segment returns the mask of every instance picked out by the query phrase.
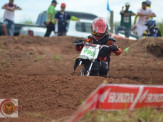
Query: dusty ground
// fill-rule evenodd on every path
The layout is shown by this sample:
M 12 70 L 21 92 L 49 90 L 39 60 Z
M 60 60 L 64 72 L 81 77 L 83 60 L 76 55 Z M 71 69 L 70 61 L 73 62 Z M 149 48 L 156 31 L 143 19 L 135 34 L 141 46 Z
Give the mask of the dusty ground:
M 17 37 L 0 37 L 0 98 L 14 98 L 19 100 L 19 118 L 13 119 L 0 119 L 0 121 L 17 121 L 21 122 L 24 121 L 26 122 L 39 120 L 42 121 L 49 121 L 56 120 L 67 117 L 71 115 L 75 112 L 83 100 L 96 88 L 102 83 L 105 78 L 101 77 L 84 77 L 72 76 L 73 66 L 75 60 L 79 53 L 75 51 L 75 46 L 71 43 L 77 38 L 71 37 L 56 37 L 46 38 L 36 37 L 21 36 Z M 163 38 L 154 38 L 148 39 L 134 41 L 124 40 L 117 40 L 117 43 L 124 49 L 127 47 L 131 47 L 128 51 L 119 56 L 114 56 L 114 53 L 111 57 L 110 72 L 110 77 L 106 80 L 110 83 L 145 84 L 159 84 L 163 85 Z

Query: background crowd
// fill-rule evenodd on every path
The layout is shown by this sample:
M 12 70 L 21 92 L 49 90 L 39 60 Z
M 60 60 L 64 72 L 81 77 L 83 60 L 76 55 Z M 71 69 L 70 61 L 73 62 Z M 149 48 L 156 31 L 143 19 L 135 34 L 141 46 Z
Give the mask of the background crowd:
M 142 4 L 142 8 L 141 8 L 136 12 L 134 12 L 130 10 L 130 6 L 133 7 L 133 5 L 131 5 L 128 1 L 125 5 L 125 7 L 123 6 L 121 12 L 120 10 L 121 21 L 120 19 L 120 24 L 119 26 L 115 28 L 115 33 L 118 34 L 120 30 L 121 31 L 124 31 L 125 37 L 129 37 L 131 33 L 132 32 L 138 36 L 140 39 L 144 34 L 145 36 L 144 32 L 146 32 L 146 35 L 152 35 L 161 36 L 159 31 L 156 27 L 156 22 L 154 21 L 148 21 L 148 25 L 146 24 L 147 20 L 151 20 L 156 16 L 155 12 L 152 11 L 151 6 L 151 1 L 149 0 L 147 0 L 139 4 Z M 52 32 L 56 33 L 58 36 L 62 36 L 66 35 L 68 21 L 70 20 L 79 21 L 79 20 L 77 17 L 70 15 L 65 11 L 66 5 L 67 4 L 63 3 L 60 5 L 61 9 L 59 12 L 56 12 L 56 7 L 58 4 L 56 0 L 52 0 L 51 4 L 50 5 L 47 10 L 47 18 L 45 23 L 46 27 L 46 32 L 44 36 L 47 37 L 49 37 L 51 33 Z M 5 35 L 11 35 L 11 37 L 14 33 L 14 16 L 15 10 L 22 10 L 20 7 L 15 4 L 14 5 L 14 0 L 9 0 L 9 3 L 8 3 L 3 6 L 2 5 L 2 9 L 5 9 L 4 16 L 3 21 L 4 19 L 3 26 L 3 30 Z M 132 16 L 135 16 L 134 24 L 132 24 Z M 148 29 L 152 30 L 152 31 L 146 30 Z M 153 34 L 153 33 L 157 33 L 158 34 Z M 153 29 L 150 28 L 154 28 L 154 32 Z M 153 23 L 152 24 L 152 25 L 149 24 Z
M 123 6 L 122 9 L 120 13 L 121 17 L 120 26 L 119 26 L 115 28 L 115 32 L 117 35 L 119 31 L 124 31 L 125 35 L 125 37 L 129 37 L 131 33 L 131 31 L 135 34 L 140 38 L 144 37 L 142 36 L 147 36 L 156 37 L 161 36 L 161 34 L 157 27 L 156 29 L 156 24 L 154 20 L 152 20 L 154 16 L 155 18 L 156 16 L 156 15 L 152 10 L 150 7 L 151 7 L 151 1 L 150 0 L 144 1 L 140 4 L 142 4 L 142 8 L 138 9 L 137 13 L 135 13 L 129 10 L 130 6 L 130 3 L 127 2 L 125 5 L 125 11 Z M 134 23 L 132 26 L 131 17 L 134 16 L 135 16 Z

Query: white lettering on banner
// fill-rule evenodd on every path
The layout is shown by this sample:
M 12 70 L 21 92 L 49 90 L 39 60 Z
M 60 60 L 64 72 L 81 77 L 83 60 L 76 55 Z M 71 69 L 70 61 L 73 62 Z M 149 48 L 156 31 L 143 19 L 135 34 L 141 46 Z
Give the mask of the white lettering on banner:
M 139 98 L 141 95 L 143 91 L 144 87 L 142 86 L 141 86 L 140 85 L 139 90 L 136 96 L 134 101 L 133 102 L 130 107 L 130 110 L 134 109 L 135 106 L 139 99 Z
M 159 102 L 163 102 L 163 94 L 148 94 L 148 95 L 145 101 L 147 103 Z
M 100 96 L 100 99 L 99 99 L 102 104 L 107 98 L 111 89 L 111 88 L 107 90 Z
M 141 95 L 139 100 L 140 104 L 143 100 L 145 100 L 146 97 L 148 93 L 148 90 L 146 90 L 143 95 Z
M 134 93 L 121 93 L 111 92 L 108 100 L 108 103 L 132 103 L 134 100 Z
M 146 107 L 163 107 L 163 86 L 146 86 L 142 85 L 138 86 L 128 85 L 127 84 L 125 88 L 123 88 L 124 85 L 120 84 L 121 85 L 114 84 L 112 85 L 106 85 L 102 85 L 95 90 L 87 99 L 79 108 L 75 115 L 69 120 L 66 122 L 75 122 L 85 115 L 88 111 L 97 109 L 108 110 L 123 110 L 126 105 L 126 103 L 130 103 L 131 105 L 126 108 L 131 110 Z M 100 104 L 101 106 L 100 102 L 102 103 L 103 101 L 103 106 L 101 109 Z M 109 106 L 113 104 L 115 104 L 111 107 Z M 134 90 L 130 88 L 135 88 Z M 112 89 L 112 86 L 113 86 L 114 89 Z M 121 86 L 123 86 L 122 87 L 118 87 Z M 109 105 L 107 104 L 110 103 Z M 125 93 L 124 91 L 125 89 Z

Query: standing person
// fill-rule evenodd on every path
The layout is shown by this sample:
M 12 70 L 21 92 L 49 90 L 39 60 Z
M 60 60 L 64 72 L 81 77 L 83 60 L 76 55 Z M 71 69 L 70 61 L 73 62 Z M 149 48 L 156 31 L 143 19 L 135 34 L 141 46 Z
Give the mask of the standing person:
M 142 35 L 147 28 L 145 25 L 146 20 L 150 18 L 151 17 L 156 17 L 155 13 L 149 8 L 146 7 L 146 2 L 142 2 L 142 8 L 138 10 L 137 14 L 139 18 L 138 17 L 138 22 L 136 24 L 134 28 L 135 28 L 136 32 L 136 33 L 139 37 L 140 39 Z
M 121 17 L 121 19 L 120 26 L 119 26 L 115 29 L 115 33 L 118 34 L 118 32 L 122 30 L 125 31 L 125 37 L 127 37 L 128 38 L 131 32 L 131 16 L 134 16 L 136 14 L 134 13 L 133 12 L 129 10 L 130 5 L 131 4 L 127 2 L 125 5 L 126 9 L 125 7 L 125 10 L 123 10 L 124 8 L 123 6 L 122 9 L 120 13 Z
M 144 1 L 146 2 L 146 6 L 147 8 L 151 8 L 151 1 L 149 0 Z M 134 24 L 136 24 L 138 17 L 138 15 L 136 15 L 134 20 Z M 152 19 L 152 17 L 148 18 L 151 19 Z
M 70 19 L 74 21 L 79 21 L 79 19 L 77 17 L 73 16 L 72 16 L 66 12 L 65 11 L 66 5 L 67 4 L 63 3 L 61 5 L 61 11 L 57 12 L 55 16 L 56 20 L 57 18 L 58 24 L 58 32 L 57 30 L 58 36 L 62 36 L 66 35 L 67 30 L 66 27 L 67 29 L 68 20 L 70 20 Z
M 47 11 L 47 16 L 45 24 L 46 24 L 46 28 L 47 28 L 46 32 L 44 36 L 47 37 L 49 37 L 52 31 L 54 31 L 55 34 L 55 20 L 54 19 L 56 12 L 55 8 L 57 4 L 57 2 L 58 1 L 54 0 L 50 3 L 52 4 L 50 5 Z
M 3 25 L 3 30 L 5 35 L 13 36 L 14 34 L 15 25 L 14 22 L 14 18 L 15 10 L 23 10 L 15 4 L 14 5 L 14 0 L 9 0 L 9 3 L 8 3 L 3 6 L 2 5 L 2 9 L 5 9 L 3 20 L 4 20 Z

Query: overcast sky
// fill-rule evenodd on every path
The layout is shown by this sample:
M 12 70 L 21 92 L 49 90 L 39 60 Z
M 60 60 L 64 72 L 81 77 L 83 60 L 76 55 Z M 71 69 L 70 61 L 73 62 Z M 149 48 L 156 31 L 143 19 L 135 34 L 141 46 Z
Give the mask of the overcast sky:
M 60 10 L 60 5 L 63 1 L 67 5 L 66 10 L 76 11 L 81 12 L 87 12 L 97 14 L 95 15 L 100 16 L 106 18 L 107 18 L 109 14 L 106 8 L 107 2 L 107 0 L 57 0 L 58 4 L 56 8 L 56 10 Z M 15 14 L 15 22 L 17 23 L 22 22 L 25 20 L 31 20 L 34 22 L 35 22 L 39 13 L 47 9 L 51 3 L 51 0 L 14 0 L 14 3 L 21 7 L 24 10 L 20 11 L 16 11 Z M 122 7 L 123 6 L 124 6 L 126 2 L 130 2 L 131 6 L 130 5 L 130 10 L 131 10 L 135 13 L 137 13 L 137 11 L 141 6 L 141 2 L 144 0 L 108 0 L 109 2 L 110 9 L 114 11 L 114 21 L 116 22 L 120 21 L 120 15 L 119 13 Z M 154 19 L 161 22 L 163 19 L 162 9 L 163 5 L 163 0 L 151 0 L 152 2 L 152 9 L 155 13 L 158 16 Z M 2 21 L 4 11 L 2 8 L 0 11 L 0 21 Z M 10 0 L 0 0 L 0 5 L 2 6 Z

